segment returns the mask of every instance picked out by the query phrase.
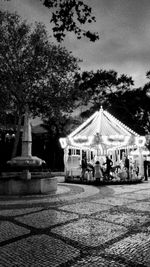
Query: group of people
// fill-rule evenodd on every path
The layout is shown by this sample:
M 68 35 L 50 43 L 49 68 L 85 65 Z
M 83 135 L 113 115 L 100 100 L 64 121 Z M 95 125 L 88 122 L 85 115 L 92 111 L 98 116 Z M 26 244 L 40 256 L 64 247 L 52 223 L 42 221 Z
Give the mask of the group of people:
M 82 168 L 82 179 L 84 179 L 86 171 L 87 172 L 92 172 L 92 176 L 96 179 L 100 179 L 107 178 L 108 181 L 110 178 L 110 172 L 116 167 L 113 167 L 113 163 L 109 156 L 106 156 L 106 158 L 105 162 L 101 163 L 98 159 L 95 163 L 87 163 L 86 157 L 83 157 L 81 166 Z M 126 172 L 128 181 L 130 178 L 130 161 L 128 157 L 128 155 L 124 155 L 123 160 L 123 166 Z M 145 156 L 143 163 L 144 171 L 144 177 L 147 182 L 148 179 L 148 170 L 149 160 L 148 162 Z M 139 168 L 138 168 L 136 172 L 136 173 L 138 177 Z
M 100 179 L 104 177 L 104 176 L 108 178 L 109 180 L 111 168 L 113 164 L 112 160 L 107 156 L 106 155 L 106 160 L 102 165 L 104 166 L 101 166 L 100 161 L 97 160 L 95 163 L 96 164 L 87 163 L 86 157 L 83 157 L 82 162 L 82 177 L 84 180 L 85 172 L 88 171 L 92 171 L 92 174 L 95 179 Z M 105 168 L 103 168 L 106 164 L 105 172 L 104 169 Z
M 148 166 L 150 162 L 149 162 L 146 157 L 145 155 L 143 160 L 144 174 L 144 178 L 146 182 L 148 179 Z M 125 157 L 124 166 L 126 170 L 127 174 L 128 179 L 129 178 L 129 174 L 130 162 L 127 155 Z M 136 171 L 137 176 L 139 172 L 139 168 L 137 166 Z
M 113 163 L 111 159 L 107 156 L 106 157 L 106 161 L 101 165 L 103 166 L 101 166 L 99 161 L 96 161 L 95 166 L 95 179 L 100 179 L 104 177 L 108 179 L 109 181 L 110 177 L 110 172 L 113 165 Z M 103 167 L 106 166 L 105 168 Z

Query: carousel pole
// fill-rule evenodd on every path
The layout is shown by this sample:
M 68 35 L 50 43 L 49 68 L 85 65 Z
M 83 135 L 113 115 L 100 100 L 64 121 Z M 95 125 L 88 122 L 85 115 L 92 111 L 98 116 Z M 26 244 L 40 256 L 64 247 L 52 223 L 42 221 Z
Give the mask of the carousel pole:
M 68 147 L 64 148 L 64 168 L 65 176 L 67 176 L 67 172 L 68 170 L 67 166 L 68 158 Z
M 143 160 L 142 150 L 140 146 L 139 149 L 139 175 L 141 178 L 144 174 Z

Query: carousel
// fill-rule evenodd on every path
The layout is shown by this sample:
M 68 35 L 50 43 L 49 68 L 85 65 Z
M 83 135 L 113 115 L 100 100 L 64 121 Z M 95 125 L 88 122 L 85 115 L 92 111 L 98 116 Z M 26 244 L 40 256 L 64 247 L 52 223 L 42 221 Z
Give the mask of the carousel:
M 97 180 L 104 181 L 108 179 L 116 181 L 129 180 L 140 180 L 144 175 L 143 163 L 145 154 L 149 153 L 145 147 L 146 140 L 145 136 L 141 136 L 125 125 L 101 107 L 99 111 L 97 111 L 89 118 L 70 134 L 65 138 L 60 138 L 60 142 L 61 146 L 64 150 L 64 165 L 65 177 L 67 181 L 77 178 L 81 180 L 93 181 Z M 107 168 L 107 162 L 108 158 L 111 163 L 109 174 Z

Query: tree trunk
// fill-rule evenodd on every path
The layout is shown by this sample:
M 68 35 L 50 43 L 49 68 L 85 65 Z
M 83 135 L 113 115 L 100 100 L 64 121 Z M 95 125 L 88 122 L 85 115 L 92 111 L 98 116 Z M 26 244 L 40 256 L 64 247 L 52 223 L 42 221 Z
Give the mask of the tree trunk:
M 12 153 L 12 158 L 16 157 L 18 144 L 19 143 L 20 133 L 21 128 L 22 116 L 20 113 L 19 116 L 17 128 L 17 132 L 16 133 L 14 145 Z

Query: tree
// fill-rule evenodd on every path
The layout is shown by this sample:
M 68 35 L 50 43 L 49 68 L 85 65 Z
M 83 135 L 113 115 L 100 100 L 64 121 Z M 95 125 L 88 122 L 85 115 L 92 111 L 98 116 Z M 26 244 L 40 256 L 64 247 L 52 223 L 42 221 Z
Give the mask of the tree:
M 121 94 L 121 92 L 116 93 L 115 95 L 111 95 L 109 99 L 110 107 L 112 111 L 116 116 L 121 118 L 122 122 L 123 122 L 138 133 L 144 136 L 147 132 L 147 116 L 146 107 L 148 103 L 148 99 L 142 87 L 139 88 L 134 88 L 131 90 L 126 91 Z
M 121 121 L 142 135 L 150 133 L 150 99 L 149 95 L 150 83 L 148 83 L 142 88 L 133 88 L 134 83 L 131 77 L 129 77 L 123 74 L 118 76 L 117 72 L 112 70 L 108 71 L 104 70 L 99 70 L 95 72 L 83 72 L 82 75 L 77 74 L 77 79 L 79 86 L 80 95 L 80 99 L 79 103 L 85 104 L 90 108 L 86 111 L 81 114 L 83 117 L 89 116 L 91 113 L 100 108 L 101 105 L 117 118 L 121 118 Z M 150 72 L 147 72 L 147 78 L 150 78 Z
M 140 105 L 141 109 L 139 114 L 141 119 L 141 122 L 144 128 L 145 132 L 145 133 L 149 135 L 150 133 L 150 82 L 147 82 L 142 89 L 141 94 Z M 150 78 L 150 72 L 149 70 L 146 74 L 146 76 L 149 80 Z
M 78 60 L 69 52 L 65 49 L 50 42 L 44 25 L 37 23 L 32 28 L 26 21 L 22 21 L 18 15 L 0 11 L 0 89 L 1 95 L 7 99 L 10 109 L 16 113 L 18 118 L 18 138 L 22 119 L 26 106 L 28 106 L 30 112 L 34 115 L 45 115 L 43 114 L 54 116 L 59 112 L 67 112 L 72 110 L 74 98 L 75 98 L 74 77 L 75 72 L 78 70 Z
M 61 42 L 64 38 L 67 32 L 73 32 L 77 37 L 79 39 L 82 37 L 86 37 L 91 41 L 95 41 L 99 39 L 99 37 L 98 33 L 93 32 L 84 28 L 83 25 L 89 23 L 89 24 L 96 21 L 95 17 L 92 13 L 92 9 L 88 5 L 83 2 L 85 1 L 77 0 L 43 0 L 45 1 L 38 0 L 41 1 L 43 5 L 49 9 L 50 13 L 50 22 L 53 26 L 53 29 L 52 27 L 54 37 L 56 38 L 58 42 Z M 1 0 L 4 1 L 11 1 L 9 0 Z
M 83 72 L 81 76 L 77 73 L 77 78 L 79 86 L 80 96 L 81 99 L 83 104 L 91 104 L 92 109 L 95 109 L 100 108 L 101 105 L 107 106 L 107 100 L 109 100 L 111 96 L 112 96 L 120 92 L 121 94 L 127 90 L 134 84 L 132 78 L 127 76 L 123 74 L 119 76 L 118 75 L 116 71 L 112 70 L 107 71 L 105 70 L 98 70 L 95 72 L 92 71 L 88 72 Z

